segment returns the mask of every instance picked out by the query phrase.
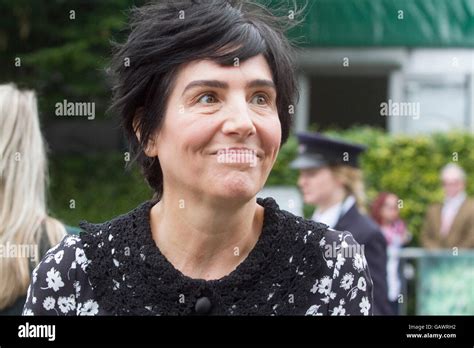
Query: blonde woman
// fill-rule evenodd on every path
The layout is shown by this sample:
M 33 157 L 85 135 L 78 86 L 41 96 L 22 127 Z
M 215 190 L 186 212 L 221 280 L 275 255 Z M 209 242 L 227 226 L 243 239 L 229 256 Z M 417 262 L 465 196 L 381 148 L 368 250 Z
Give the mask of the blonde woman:
M 32 270 L 34 266 L 48 249 L 59 241 L 66 232 L 65 227 L 58 221 L 47 215 L 45 189 L 47 180 L 45 148 L 40 129 L 38 117 L 36 97 L 33 91 L 20 91 L 12 84 L 2 84 L 0 88 L 0 253 L 0 314 L 9 315 L 20 315 L 24 304 Z
M 317 133 L 299 133 L 298 137 L 299 143 L 299 156 L 292 162 L 291 167 L 300 170 L 298 185 L 302 192 L 305 203 L 317 206 L 312 219 L 325 224 L 334 229 L 351 232 L 355 239 L 364 249 L 373 283 L 374 295 L 374 315 L 381 315 L 391 313 L 387 296 L 386 265 L 387 259 L 385 238 L 375 223 L 365 215 L 365 196 L 361 170 L 358 165 L 358 156 L 364 151 L 365 147 L 332 139 Z

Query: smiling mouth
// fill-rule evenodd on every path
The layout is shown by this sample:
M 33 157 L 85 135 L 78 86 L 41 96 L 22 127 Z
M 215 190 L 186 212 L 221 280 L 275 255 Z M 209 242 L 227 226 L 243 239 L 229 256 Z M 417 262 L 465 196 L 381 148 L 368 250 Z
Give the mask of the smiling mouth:
M 256 150 L 248 148 L 240 147 L 233 147 L 229 148 L 222 148 L 218 150 L 211 153 L 211 155 L 225 155 L 250 156 L 254 156 L 258 158 L 263 158 L 263 155 Z

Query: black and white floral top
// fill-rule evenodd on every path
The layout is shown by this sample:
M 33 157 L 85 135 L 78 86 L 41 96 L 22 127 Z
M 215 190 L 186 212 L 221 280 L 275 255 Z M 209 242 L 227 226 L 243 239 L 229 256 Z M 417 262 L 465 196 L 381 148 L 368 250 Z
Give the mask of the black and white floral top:
M 149 219 L 150 208 L 156 203 L 151 201 L 143 203 L 132 211 L 102 224 L 81 223 L 82 233 L 78 236 L 68 235 L 56 246 L 49 251 L 33 272 L 23 315 L 273 315 L 372 315 L 372 283 L 363 250 L 349 232 L 340 232 L 328 229 L 326 225 L 307 220 L 280 209 L 272 198 L 258 198 L 257 202 L 265 208 L 262 232 L 257 243 L 244 261 L 231 273 L 217 280 L 192 279 L 184 275 L 167 260 L 157 247 L 152 238 Z

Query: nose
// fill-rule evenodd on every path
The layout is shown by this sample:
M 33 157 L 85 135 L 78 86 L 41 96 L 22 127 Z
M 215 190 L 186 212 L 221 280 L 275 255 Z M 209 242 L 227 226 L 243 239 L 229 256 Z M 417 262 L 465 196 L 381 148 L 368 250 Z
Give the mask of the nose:
M 250 111 L 244 97 L 240 98 L 240 97 L 234 99 L 233 103 L 229 107 L 226 119 L 222 127 L 222 131 L 227 135 L 234 135 L 244 139 L 256 133 L 256 129 L 252 119 Z

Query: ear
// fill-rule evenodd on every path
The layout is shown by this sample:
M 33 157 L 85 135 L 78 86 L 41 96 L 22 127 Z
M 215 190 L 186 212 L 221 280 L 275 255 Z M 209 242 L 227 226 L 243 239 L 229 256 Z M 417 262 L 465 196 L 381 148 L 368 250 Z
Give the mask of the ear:
M 148 141 L 144 150 L 144 153 L 149 157 L 156 157 L 158 156 L 158 152 L 156 148 L 156 144 L 154 139 L 150 138 Z M 133 129 L 136 136 L 139 142 L 140 142 L 141 138 L 139 126 L 139 120 L 143 111 L 143 107 L 140 107 L 136 112 L 134 117 L 133 124 Z

